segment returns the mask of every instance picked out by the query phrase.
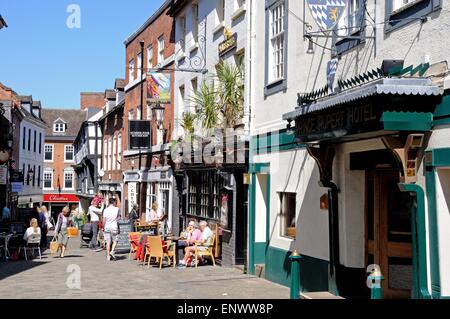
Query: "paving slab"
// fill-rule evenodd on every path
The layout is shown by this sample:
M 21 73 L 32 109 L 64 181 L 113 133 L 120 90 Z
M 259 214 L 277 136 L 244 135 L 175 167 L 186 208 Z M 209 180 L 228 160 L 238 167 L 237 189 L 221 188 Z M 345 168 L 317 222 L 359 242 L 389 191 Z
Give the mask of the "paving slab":
M 128 259 L 128 255 L 119 255 L 119 261 L 106 262 L 106 251 L 94 252 L 84 248 L 79 248 L 79 239 L 71 239 L 65 258 L 61 259 L 49 254 L 49 251 L 44 252 L 42 260 L 34 259 L 32 261 L 0 262 L 0 298 L 5 299 L 33 298 L 56 299 L 159 299 L 163 298 L 190 299 L 282 299 L 289 298 L 289 289 L 261 278 L 244 274 L 241 269 L 206 266 L 181 269 L 170 267 L 165 267 L 161 270 L 155 266 L 148 267 Z

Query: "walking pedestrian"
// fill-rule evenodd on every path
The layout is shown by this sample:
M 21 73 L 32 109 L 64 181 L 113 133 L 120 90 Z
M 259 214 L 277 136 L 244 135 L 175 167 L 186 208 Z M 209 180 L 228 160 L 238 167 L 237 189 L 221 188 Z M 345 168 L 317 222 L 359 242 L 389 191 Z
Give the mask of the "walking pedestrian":
M 41 239 L 40 246 L 43 250 L 47 249 L 48 242 L 47 241 L 47 235 L 48 231 L 47 218 L 43 209 L 44 206 L 37 208 L 39 216 L 38 221 L 38 222 L 40 226 L 40 231 Z
M 91 203 L 90 207 L 88 209 L 88 215 L 90 218 L 90 220 L 92 227 L 93 234 L 92 237 L 89 247 L 92 250 L 98 250 L 98 234 L 100 218 L 101 218 L 103 210 L 104 207 L 103 202 L 97 202 L 99 201 L 94 202 L 94 199 Z
M 110 261 L 111 259 L 116 260 L 115 253 L 115 248 L 117 244 L 118 229 L 119 209 L 117 206 L 116 208 L 117 200 L 113 197 L 109 199 L 109 206 L 104 210 L 103 215 L 103 220 L 104 234 L 106 243 L 107 261 Z
M 67 205 L 58 216 L 58 219 L 57 224 L 55 228 L 55 233 L 58 239 L 59 248 L 57 248 L 61 250 L 60 258 L 64 258 L 66 249 L 67 248 L 68 240 L 67 228 L 74 224 L 71 216 L 69 207 Z

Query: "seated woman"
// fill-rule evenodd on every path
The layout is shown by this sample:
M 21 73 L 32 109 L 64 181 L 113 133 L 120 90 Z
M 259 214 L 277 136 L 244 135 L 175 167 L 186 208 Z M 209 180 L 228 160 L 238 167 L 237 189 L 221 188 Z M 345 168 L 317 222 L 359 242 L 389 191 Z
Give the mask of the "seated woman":
M 188 242 L 192 244 L 190 245 L 200 244 L 199 249 L 207 249 L 213 237 L 213 234 L 206 221 L 201 221 L 199 225 L 200 234 L 200 238 L 195 237 L 195 239 L 192 235 Z M 185 248 L 185 255 L 182 261 L 180 261 L 178 267 L 183 268 L 190 264 L 195 252 L 196 246 L 189 246 Z
M 29 237 L 34 234 L 38 234 L 40 237 L 41 233 L 41 229 L 38 226 L 38 221 L 36 218 L 32 218 L 30 222 L 30 228 L 29 226 L 23 236 L 23 239 L 25 242 L 26 243 Z

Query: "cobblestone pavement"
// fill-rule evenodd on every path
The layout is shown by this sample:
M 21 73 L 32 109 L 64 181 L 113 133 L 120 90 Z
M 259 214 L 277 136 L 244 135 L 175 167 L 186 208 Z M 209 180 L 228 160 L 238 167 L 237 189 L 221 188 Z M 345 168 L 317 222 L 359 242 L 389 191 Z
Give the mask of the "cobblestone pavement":
M 30 261 L 0 262 L 0 298 L 22 298 L 71 299 L 75 298 L 104 299 L 126 299 L 130 298 L 143 299 L 163 298 L 196 299 L 250 299 L 254 298 L 269 299 L 276 299 L 289 298 L 289 289 L 262 279 L 244 274 L 239 269 L 207 266 L 196 268 L 177 269 L 166 267 L 160 270 L 155 266 L 148 269 L 134 261 L 128 259 L 128 255 L 118 255 L 118 261 L 107 263 L 104 251 L 98 253 L 90 251 L 86 248 L 80 249 L 78 239 L 70 239 L 69 248 L 64 259 L 56 258 L 47 252 L 43 254 L 42 260 L 36 259 Z M 73 285 L 77 276 L 73 269 L 80 269 L 80 289 L 70 289 Z

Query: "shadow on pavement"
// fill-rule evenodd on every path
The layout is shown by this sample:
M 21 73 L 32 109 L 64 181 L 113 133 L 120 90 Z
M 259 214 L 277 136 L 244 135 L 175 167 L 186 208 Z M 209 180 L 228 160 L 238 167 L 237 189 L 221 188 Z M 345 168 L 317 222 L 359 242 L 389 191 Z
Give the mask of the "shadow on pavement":
M 19 273 L 24 272 L 37 267 L 45 265 L 48 262 L 41 261 L 37 259 L 32 260 L 34 261 L 27 261 L 5 262 L 1 262 L 0 265 L 0 280 L 2 280 L 8 277 L 13 276 Z

